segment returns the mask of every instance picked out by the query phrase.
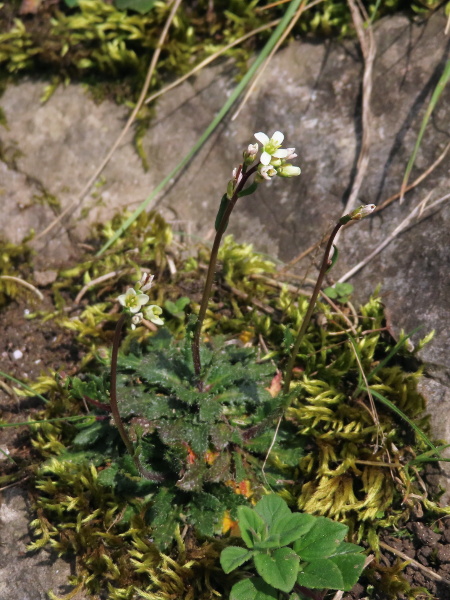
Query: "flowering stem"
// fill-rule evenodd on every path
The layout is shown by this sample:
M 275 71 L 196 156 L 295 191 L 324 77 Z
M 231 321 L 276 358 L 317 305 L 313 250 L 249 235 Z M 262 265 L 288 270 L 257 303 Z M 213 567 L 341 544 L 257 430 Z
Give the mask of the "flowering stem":
M 117 364 L 118 352 L 120 344 L 121 333 L 126 317 L 126 313 L 122 313 L 116 325 L 114 336 L 111 360 L 110 393 L 110 406 L 113 419 L 115 424 L 126 447 L 128 452 L 131 456 L 141 476 L 152 481 L 162 481 L 165 477 L 160 474 L 150 472 L 142 466 L 134 450 L 133 445 L 124 426 L 118 407 L 116 390 L 117 384 Z
M 206 313 L 213 282 L 219 249 L 222 238 L 227 226 L 230 215 L 239 197 L 239 193 L 243 190 L 244 186 L 248 179 L 257 169 L 259 163 L 252 167 L 246 172 L 244 165 L 242 173 L 242 177 L 236 188 L 232 197 L 229 201 L 228 205 L 217 228 L 215 237 L 212 249 L 204 288 L 195 330 L 191 347 L 195 374 L 198 379 L 198 387 L 199 391 L 203 391 L 203 382 L 199 379 L 201 371 L 200 348 L 200 337 L 203 324 Z
M 311 319 L 320 290 L 326 273 L 329 266 L 329 257 L 333 242 L 340 228 L 352 220 L 360 220 L 371 213 L 375 208 L 374 204 L 373 205 L 362 206 L 348 214 L 341 217 L 331 233 L 326 246 L 318 277 L 305 315 L 292 350 L 291 356 L 287 365 L 286 370 L 283 389 L 283 393 L 287 394 L 289 391 L 295 361 L 302 341 Z

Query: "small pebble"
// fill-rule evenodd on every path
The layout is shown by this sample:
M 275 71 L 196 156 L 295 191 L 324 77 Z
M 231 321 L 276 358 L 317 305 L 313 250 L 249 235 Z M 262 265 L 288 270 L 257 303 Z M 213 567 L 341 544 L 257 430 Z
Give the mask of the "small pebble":
M 14 350 L 12 354 L 14 360 L 19 360 L 23 357 L 23 353 L 21 350 L 17 349 L 18 350 Z

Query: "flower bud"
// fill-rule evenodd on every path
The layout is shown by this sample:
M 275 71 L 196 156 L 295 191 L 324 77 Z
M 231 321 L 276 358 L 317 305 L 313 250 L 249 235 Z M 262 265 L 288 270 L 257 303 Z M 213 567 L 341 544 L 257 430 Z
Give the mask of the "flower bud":
M 256 143 L 254 144 L 249 144 L 247 150 L 243 152 L 243 157 L 245 166 L 246 165 L 250 165 L 255 161 L 257 153 L 258 153 L 258 144 Z
M 297 176 L 301 174 L 301 170 L 299 167 L 289 164 L 285 164 L 283 165 L 277 169 L 277 174 L 282 177 L 288 177 L 286 178 Z

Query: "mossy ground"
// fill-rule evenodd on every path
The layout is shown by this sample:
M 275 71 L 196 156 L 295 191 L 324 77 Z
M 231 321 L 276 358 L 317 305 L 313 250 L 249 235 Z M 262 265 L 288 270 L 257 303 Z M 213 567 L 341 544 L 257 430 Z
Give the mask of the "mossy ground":
M 259 469 L 272 439 L 275 425 L 248 448 L 245 460 L 256 466 L 253 481 L 234 470 L 229 481 L 203 491 L 202 502 L 213 511 L 210 534 L 201 534 L 192 513 L 184 514 L 169 485 L 158 486 L 126 474 L 126 460 L 113 427 L 108 426 L 101 448 L 93 448 L 88 430 L 87 436 L 69 417 L 91 414 L 90 423 L 108 424 L 109 417 L 70 395 L 71 379 L 61 361 L 58 373 L 48 371 L 31 384 L 35 391 L 46 396 L 48 404 L 32 418 L 52 419 L 64 416 L 66 421 L 32 425 L 32 448 L 3 479 L 8 484 L 27 473 L 37 512 L 33 525 L 36 537 L 32 549 L 49 546 L 61 553 L 76 553 L 77 573 L 72 582 L 95 596 L 112 598 L 191 599 L 225 597 L 234 581 L 223 575 L 218 562 L 219 553 L 235 530 L 234 511 L 238 503 L 256 500 L 268 487 L 268 480 L 292 507 L 342 520 L 349 525 L 354 540 L 365 543 L 378 553 L 379 534 L 394 534 L 418 516 L 426 522 L 438 519 L 442 513 L 422 486 L 422 473 L 412 460 L 429 448 L 403 420 L 382 404 L 376 403 L 377 423 L 363 388 L 362 371 L 369 380 L 373 390 L 381 392 L 426 432 L 426 422 L 420 416 L 425 404 L 415 387 L 422 369 L 413 355 L 391 338 L 385 327 L 382 304 L 376 296 L 357 310 L 350 304 L 321 302 L 301 350 L 293 384 L 296 391 L 279 434 L 287 453 L 274 446 L 263 477 Z M 148 268 L 157 276 L 152 301 L 164 307 L 167 326 L 176 339 L 182 337 L 188 314 L 197 310 L 207 248 L 174 248 L 172 232 L 157 213 L 143 214 L 112 252 L 99 259 L 88 256 L 77 265 L 62 271 L 51 289 L 54 310 L 34 315 L 39 329 L 67 331 L 80 360 L 72 362 L 71 375 L 99 374 L 107 367 L 113 329 L 117 316 L 114 298 L 136 280 L 135 269 Z M 277 279 L 275 263 L 228 238 L 221 252 L 217 284 L 205 324 L 205 339 L 220 333 L 235 344 L 254 346 L 274 363 L 274 370 L 285 362 L 288 330 L 298 328 L 308 300 Z M 397 572 L 376 568 L 367 572 L 365 593 L 377 598 L 382 580 L 384 597 L 417 596 Z M 140 327 L 126 337 L 122 346 L 128 353 L 155 334 Z M 99 246 L 124 219 L 123 215 L 96 231 L 92 243 Z M 111 478 L 111 463 L 120 452 L 123 476 Z M 172 531 L 164 548 L 153 540 L 162 527 Z M 113 271 L 116 275 L 89 288 L 89 281 Z M 269 387 L 276 396 L 279 383 L 276 376 Z M 72 299 L 84 289 L 84 294 L 76 307 Z M 193 458 L 187 448 L 186 459 Z

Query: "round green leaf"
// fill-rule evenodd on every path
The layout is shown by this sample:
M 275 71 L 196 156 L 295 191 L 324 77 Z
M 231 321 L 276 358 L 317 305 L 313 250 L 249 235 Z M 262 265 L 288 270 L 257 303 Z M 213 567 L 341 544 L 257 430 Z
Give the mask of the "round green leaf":
M 343 581 L 343 586 L 342 588 L 345 592 L 351 590 L 358 580 L 364 567 L 365 559 L 365 555 L 358 553 L 350 553 L 348 554 L 343 554 L 334 556 L 328 560 L 332 561 L 337 566 L 341 573 Z
M 304 561 L 310 561 L 322 558 L 326 558 L 333 554 L 342 541 L 348 531 L 348 527 L 325 517 L 317 517 L 313 526 L 303 537 L 294 543 L 294 550 Z
M 238 567 L 251 558 L 253 552 L 244 548 L 233 546 L 229 546 L 223 550 L 220 556 L 220 563 L 224 572 L 227 574 Z
M 234 585 L 230 594 L 230 600 L 278 600 L 278 592 L 276 590 L 259 578 L 252 578 L 243 580 Z
M 283 517 L 290 516 L 292 513 L 284 500 L 275 494 L 270 494 L 263 497 L 255 506 L 255 510 L 262 518 L 269 528 L 278 520 Z
M 315 589 L 319 588 L 320 589 L 324 588 L 340 590 L 344 590 L 344 581 L 340 571 L 337 565 L 333 563 L 331 559 L 318 559 L 320 560 L 315 560 L 301 567 L 297 577 L 297 583 L 305 587 Z
M 299 566 L 299 556 L 289 548 L 281 548 L 270 554 L 255 552 L 254 557 L 255 566 L 258 573 L 266 582 L 275 588 L 286 592 L 290 592 L 294 586 L 297 577 Z

